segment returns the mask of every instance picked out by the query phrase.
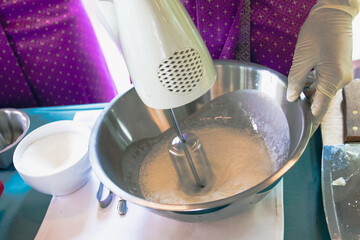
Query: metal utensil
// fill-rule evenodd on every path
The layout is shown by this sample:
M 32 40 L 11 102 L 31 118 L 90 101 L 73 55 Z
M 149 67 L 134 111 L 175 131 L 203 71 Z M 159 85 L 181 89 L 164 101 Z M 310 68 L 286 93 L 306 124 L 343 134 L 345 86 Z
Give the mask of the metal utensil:
M 0 129 L 2 129 L 2 134 L 7 145 L 10 145 L 14 140 L 15 135 L 13 125 L 11 119 L 10 121 L 11 116 L 10 112 L 6 110 L 2 110 L 4 111 L 0 111 L 0 120 L 1 118 L 0 125 Z
M 1 132 L 0 133 L 0 151 L 6 147 L 7 145 L 6 141 Z
M 322 187 L 324 207 L 329 231 L 332 239 L 358 239 L 360 236 L 360 190 L 359 186 L 360 178 L 360 103 L 358 96 L 360 89 L 360 79 L 355 79 L 343 89 L 345 109 L 345 121 L 344 144 L 334 145 L 325 145 L 323 149 L 322 164 Z
M 99 203 L 99 206 L 102 208 L 107 208 L 111 203 L 113 199 L 113 195 L 114 195 L 110 190 L 107 196 L 103 201 L 102 199 L 103 191 L 104 187 L 102 183 L 100 183 L 99 186 L 99 188 L 97 192 L 96 197 Z
M 30 125 L 30 121 L 28 116 L 22 111 L 15 109 L 9 108 L 0 109 L 0 168 L 5 168 L 9 167 L 12 162 L 12 157 L 16 146 L 19 142 L 26 134 L 28 130 Z
M 114 195 L 110 190 L 109 192 L 105 199 L 102 200 L 103 190 L 104 190 L 104 186 L 101 182 L 99 185 L 98 193 L 97 191 L 96 197 L 99 203 L 99 206 L 102 208 L 107 208 L 111 203 L 113 199 Z M 119 215 L 124 215 L 126 214 L 128 210 L 126 200 L 120 198 L 118 202 L 117 209 Z
M 121 198 L 120 198 L 118 202 L 117 209 L 118 213 L 120 214 L 118 215 L 126 215 L 126 214 L 128 211 L 127 203 L 126 200 L 125 200 Z
M 162 204 L 148 201 L 144 199 L 138 186 L 139 172 L 142 161 L 141 157 L 149 144 L 142 139 L 153 139 L 168 130 L 171 125 L 171 115 L 166 111 L 153 109 L 144 105 L 133 89 L 113 100 L 98 118 L 93 128 L 89 144 L 89 157 L 95 174 L 104 185 L 115 194 L 126 200 L 144 207 L 164 216 L 184 221 L 204 221 L 220 219 L 231 216 L 255 204 L 267 195 L 269 191 L 296 162 L 300 157 L 308 142 L 312 128 L 312 118 L 308 103 L 303 94 L 297 102 L 289 103 L 286 99 L 286 77 L 272 70 L 255 64 L 233 61 L 216 61 L 215 65 L 218 73 L 218 78 L 213 87 L 202 97 L 182 107 L 175 109 L 178 120 L 183 121 L 186 117 L 195 113 L 203 106 L 216 98 L 241 89 L 251 89 L 256 90 L 271 98 L 273 102 L 266 105 L 260 104 L 257 98 L 251 99 L 245 98 L 246 105 L 251 113 L 266 117 L 263 124 L 258 125 L 259 128 L 265 128 L 273 133 L 267 135 L 274 137 L 279 136 L 277 129 L 281 128 L 282 122 L 278 121 L 281 114 L 285 116 L 290 132 L 290 144 L 287 159 L 276 159 L 277 168 L 275 172 L 266 179 L 248 190 L 220 200 L 195 204 Z M 130 151 L 133 144 L 142 142 L 144 150 L 136 151 L 137 147 Z M 125 154 L 133 154 L 131 161 L 122 161 Z M 233 111 L 237 110 L 239 106 L 233 105 Z M 280 109 L 280 114 L 271 107 Z
M 330 235 L 332 239 L 358 239 L 360 235 L 360 187 L 359 189 L 360 176 L 359 172 L 360 168 L 360 144 L 345 144 L 343 145 L 330 145 L 324 146 L 323 153 L 322 178 L 322 186 L 324 207 Z

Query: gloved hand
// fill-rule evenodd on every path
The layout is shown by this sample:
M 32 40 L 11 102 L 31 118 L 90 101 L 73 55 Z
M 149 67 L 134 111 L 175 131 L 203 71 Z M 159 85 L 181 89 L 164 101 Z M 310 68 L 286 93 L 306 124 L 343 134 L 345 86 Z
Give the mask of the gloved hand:
M 340 88 L 351 82 L 353 74 L 352 67 L 352 19 L 358 12 L 359 6 L 357 0 L 351 0 L 347 1 L 341 0 L 320 0 L 312 9 L 299 34 L 292 66 L 289 73 L 288 82 L 287 99 L 291 102 L 297 100 L 304 88 L 309 72 L 314 69 L 315 80 L 306 93 L 313 93 L 311 97 L 311 109 L 314 119 L 314 131 L 319 125 L 329 106 L 332 99 Z

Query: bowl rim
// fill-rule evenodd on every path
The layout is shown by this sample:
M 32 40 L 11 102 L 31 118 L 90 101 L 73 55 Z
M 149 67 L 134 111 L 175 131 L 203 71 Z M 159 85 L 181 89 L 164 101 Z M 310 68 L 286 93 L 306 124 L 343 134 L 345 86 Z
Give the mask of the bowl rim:
M 128 94 L 136 89 L 132 88 L 122 94 L 120 94 L 109 103 L 107 105 L 97 119 L 91 132 L 89 143 L 89 159 L 94 172 L 98 179 L 111 191 L 118 196 L 140 206 L 156 210 L 178 212 L 182 213 L 189 212 L 194 212 L 218 208 L 220 206 L 225 206 L 230 204 L 241 198 L 264 191 L 279 181 L 288 170 L 293 167 L 305 150 L 313 130 L 313 119 L 308 101 L 303 93 L 301 94 L 299 99 L 295 101 L 302 107 L 305 121 L 309 123 L 302 130 L 302 136 L 296 148 L 301 150 L 300 151 L 296 151 L 289 156 L 289 160 L 274 173 L 254 186 L 249 189 L 226 198 L 216 200 L 202 203 L 188 204 L 173 204 L 152 202 L 133 195 L 125 191 L 116 185 L 105 173 L 104 169 L 100 167 L 100 162 L 95 151 L 96 141 L 96 137 L 105 116 L 111 108 L 119 99 Z M 287 77 L 280 73 L 272 69 L 255 63 L 233 60 L 214 60 L 214 65 L 236 66 L 241 65 L 242 67 L 255 68 L 268 71 L 278 76 L 279 80 L 283 82 L 287 89 Z
M 19 114 L 23 117 L 24 117 L 26 121 L 25 122 L 25 128 L 24 130 L 18 137 L 14 142 L 8 145 L 4 148 L 0 150 L 0 154 L 1 154 L 9 150 L 18 144 L 24 137 L 27 134 L 30 127 L 30 119 L 28 115 L 25 112 L 18 109 L 12 108 L 0 108 L 0 111 L 4 111 L 4 112 L 8 111 L 15 112 Z
M 31 143 L 44 137 L 58 133 L 68 132 L 72 132 L 80 134 L 86 137 L 88 142 L 90 135 L 90 129 L 86 126 L 72 120 L 59 120 L 48 123 L 37 128 L 32 131 L 20 141 L 14 152 L 13 159 L 13 164 L 16 170 L 22 175 L 33 178 L 37 178 L 50 177 L 65 172 L 70 169 L 79 164 L 87 157 L 88 153 L 88 149 L 81 156 L 78 160 L 74 161 L 69 164 L 65 164 L 54 171 L 39 173 L 35 174 L 23 167 L 21 159 L 24 152 Z

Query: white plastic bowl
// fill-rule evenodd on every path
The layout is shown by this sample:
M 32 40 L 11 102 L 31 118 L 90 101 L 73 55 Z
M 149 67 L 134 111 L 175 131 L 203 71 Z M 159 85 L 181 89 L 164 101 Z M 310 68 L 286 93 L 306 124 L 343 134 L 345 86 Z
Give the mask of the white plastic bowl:
M 26 183 L 38 191 L 47 194 L 59 196 L 69 194 L 79 189 L 88 181 L 91 172 L 91 168 L 88 157 L 88 143 L 90 132 L 89 128 L 76 122 L 67 120 L 50 123 L 42 126 L 29 133 L 18 145 L 14 153 L 13 162 L 16 169 Z

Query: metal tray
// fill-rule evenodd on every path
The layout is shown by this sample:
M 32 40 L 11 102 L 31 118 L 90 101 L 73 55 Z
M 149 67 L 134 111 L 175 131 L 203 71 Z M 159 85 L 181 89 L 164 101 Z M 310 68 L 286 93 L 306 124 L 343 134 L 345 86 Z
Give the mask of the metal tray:
M 322 193 L 325 213 L 331 239 L 360 239 L 360 144 L 346 144 L 344 145 L 334 145 L 324 146 L 323 152 L 321 178 L 322 176 Z

